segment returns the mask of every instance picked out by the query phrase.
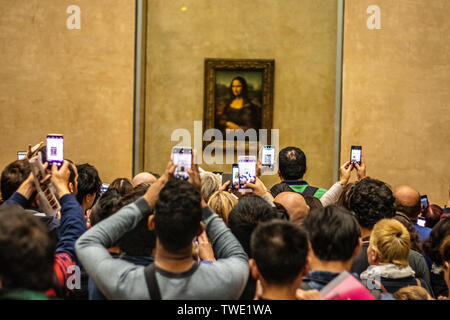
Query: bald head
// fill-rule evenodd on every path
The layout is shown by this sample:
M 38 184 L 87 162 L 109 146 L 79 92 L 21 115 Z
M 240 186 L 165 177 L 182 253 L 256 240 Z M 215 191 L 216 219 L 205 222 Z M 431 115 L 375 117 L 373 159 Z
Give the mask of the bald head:
M 147 172 L 142 172 L 138 174 L 132 179 L 132 181 L 134 186 L 136 186 L 143 183 L 152 184 L 155 182 L 156 182 L 157 178 L 153 175 Z
M 409 186 L 403 185 L 398 187 L 394 189 L 395 205 L 395 209 L 406 214 L 411 220 L 415 221 L 420 213 L 421 208 L 420 203 L 420 193 L 416 190 Z
M 310 210 L 310 208 L 307 204 L 303 196 L 295 192 L 281 192 L 275 197 L 274 201 L 282 205 L 286 209 L 290 217 L 289 221 L 296 223 L 294 224 L 300 225 L 306 217 Z

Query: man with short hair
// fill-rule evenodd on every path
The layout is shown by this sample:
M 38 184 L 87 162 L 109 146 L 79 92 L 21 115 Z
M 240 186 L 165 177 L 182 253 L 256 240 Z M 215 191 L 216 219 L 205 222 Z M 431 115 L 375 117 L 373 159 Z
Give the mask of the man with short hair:
M 310 253 L 311 263 L 311 270 L 306 278 L 304 278 L 301 288 L 305 290 L 314 289 L 320 290 L 344 271 L 350 272 L 351 265 L 354 257 L 358 255 L 361 247 L 360 236 L 360 231 L 358 223 L 351 213 L 345 209 L 334 205 L 331 205 L 324 208 L 311 211 L 303 222 L 302 228 L 307 231 L 311 249 Z
M 279 167 L 278 174 L 281 180 L 281 183 L 274 185 L 270 191 L 273 197 L 275 197 L 281 192 L 286 191 L 286 185 L 288 185 L 292 190 L 301 194 L 314 196 L 319 199 L 322 197 L 327 190 L 311 186 L 304 180 L 303 177 L 307 169 L 306 162 L 306 157 L 303 151 L 296 147 L 289 147 L 282 149 L 279 153 Z
M 351 272 L 360 274 L 366 270 L 369 266 L 367 252 L 373 227 L 379 221 L 385 218 L 393 218 L 395 214 L 394 202 L 395 202 L 394 194 L 388 185 L 382 181 L 372 178 L 366 177 L 354 185 L 349 194 L 349 198 L 348 202 L 349 208 L 354 214 L 360 226 L 362 241 L 362 249 L 359 255 L 355 258 L 351 267 Z M 416 276 L 425 280 L 429 286 L 430 283 L 430 274 L 424 257 L 419 253 L 410 249 L 408 260 L 411 267 L 416 272 Z
M 76 197 L 82 208 L 85 213 L 91 208 L 100 194 L 102 182 L 95 167 L 87 163 L 79 165 L 76 166 L 78 173 L 77 183 L 77 187 L 78 191 Z
M 134 186 L 145 183 L 148 184 L 153 184 L 157 179 L 154 175 L 148 172 L 142 172 L 133 177 L 132 182 Z
M 273 221 L 262 223 L 253 231 L 251 238 L 251 258 L 249 261 L 250 270 L 253 277 L 261 282 L 262 288 L 262 294 L 259 300 L 295 300 L 297 291 L 303 278 L 308 272 L 308 238 L 306 232 L 300 229 L 290 222 L 281 220 L 273 220 Z
M 297 225 L 301 225 L 304 220 L 308 214 L 310 210 L 310 208 L 307 204 L 304 198 L 301 194 L 294 192 L 282 192 L 275 197 L 274 202 L 281 204 L 287 211 L 289 215 L 289 221 L 290 221 Z
M 76 252 L 85 269 L 108 299 L 149 299 L 153 300 L 164 299 L 237 299 L 242 292 L 248 277 L 248 259 L 242 247 L 220 217 L 209 209 L 200 195 L 201 183 L 197 165 L 193 163 L 192 170 L 188 169 L 190 182 L 172 179 L 176 166 L 170 161 L 163 176 L 150 186 L 143 197 L 121 209 L 113 215 L 97 224 L 84 234 L 76 243 Z M 155 262 L 148 267 L 139 266 L 112 258 L 107 250 L 127 232 L 135 227 L 144 216 L 154 209 L 154 214 L 148 218 L 149 230 L 155 230 L 157 241 L 156 240 Z M 215 262 L 211 264 L 198 263 L 192 256 L 192 240 L 204 230 L 202 220 L 211 241 L 216 258 Z
M 394 193 L 395 201 L 394 206 L 396 210 L 405 214 L 410 220 L 413 224 L 416 231 L 419 237 L 420 242 L 422 243 L 430 236 L 431 228 L 426 227 L 418 225 L 417 222 L 419 216 L 421 212 L 421 206 L 420 193 L 416 190 L 410 186 L 402 185 L 395 188 Z

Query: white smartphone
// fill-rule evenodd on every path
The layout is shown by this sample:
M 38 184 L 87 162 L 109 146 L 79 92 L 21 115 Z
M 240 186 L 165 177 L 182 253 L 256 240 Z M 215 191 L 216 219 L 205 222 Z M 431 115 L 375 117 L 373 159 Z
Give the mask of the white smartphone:
M 270 168 L 271 169 L 273 169 L 275 161 L 275 147 L 271 145 L 264 145 L 262 149 L 261 156 L 261 164 Z
M 188 169 L 191 169 L 192 165 L 192 147 L 173 147 L 172 152 L 172 160 L 173 164 L 177 165 L 177 168 L 175 169 L 174 176 L 177 179 L 187 180 L 189 178 Z
M 47 157 L 47 161 L 50 165 L 56 164 L 58 167 L 61 166 L 64 160 L 64 139 L 62 134 L 48 134 L 47 137 L 46 145 Z
M 245 188 L 245 184 L 250 183 L 256 183 L 256 169 L 257 161 L 256 156 L 238 156 L 239 179 L 239 192 L 245 193 L 252 192 L 252 189 Z
M 232 189 L 238 190 L 239 188 L 239 167 L 237 163 L 236 163 L 232 165 Z
M 351 164 L 358 163 L 358 165 L 361 165 L 361 159 L 362 147 L 360 146 L 356 146 L 352 145 L 351 148 L 350 162 Z
M 25 151 L 18 151 L 17 154 L 17 159 L 20 160 L 21 160 L 26 158 L 27 152 Z

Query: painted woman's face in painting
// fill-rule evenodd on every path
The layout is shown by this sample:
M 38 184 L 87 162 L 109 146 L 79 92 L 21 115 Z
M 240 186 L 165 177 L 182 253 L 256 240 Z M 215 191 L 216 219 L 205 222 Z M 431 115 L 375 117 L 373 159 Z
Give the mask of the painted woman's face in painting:
M 239 97 L 241 95 L 242 91 L 242 84 L 239 80 L 235 79 L 236 80 L 233 80 L 231 87 L 233 95 L 237 97 Z

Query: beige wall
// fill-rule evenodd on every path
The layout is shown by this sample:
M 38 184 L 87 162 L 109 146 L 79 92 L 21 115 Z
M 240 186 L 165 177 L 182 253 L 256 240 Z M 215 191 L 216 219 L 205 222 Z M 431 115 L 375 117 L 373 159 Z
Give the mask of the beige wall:
M 275 59 L 274 107 L 273 128 L 280 129 L 280 148 L 292 145 L 301 147 L 307 155 L 309 170 L 305 177 L 311 184 L 327 187 L 332 183 L 334 105 L 335 89 L 337 2 L 326 0 L 286 0 L 282 1 L 254 0 L 250 1 L 230 0 L 225 1 L 195 0 L 178 1 L 150 0 L 148 11 L 146 121 L 145 169 L 162 173 L 164 169 L 172 147 L 178 142 L 171 142 L 171 132 L 178 128 L 187 128 L 193 137 L 194 120 L 203 121 L 204 93 L 204 58 Z M 214 166 L 202 165 L 205 169 L 231 172 L 231 166 Z M 265 182 L 270 186 L 280 180 L 276 176 L 264 177 Z
M 66 1 L 42 0 L 0 0 L 0 134 L 1 140 L 0 167 L 4 168 L 8 163 L 16 159 L 16 151 L 25 149 L 29 142 L 33 144 L 45 139 L 47 133 L 62 133 L 65 137 L 65 156 L 78 163 L 88 162 L 98 167 L 102 180 L 109 182 L 119 176 L 131 177 L 132 155 L 134 42 L 135 14 L 134 1 L 124 0 L 88 0 Z M 81 9 L 81 30 L 67 30 L 66 21 L 70 14 L 66 13 L 67 6 L 77 4 Z
M 450 184 L 450 171 L 448 167 L 450 156 L 449 106 L 450 102 L 450 23 L 448 16 L 450 9 L 450 2 L 446 0 L 425 1 L 421 0 L 347 0 L 345 16 L 344 61 L 342 127 L 342 150 L 341 157 L 343 161 L 349 159 L 350 144 L 362 145 L 366 158 L 369 175 L 387 182 L 393 187 L 402 184 L 411 185 L 423 194 L 428 194 L 430 202 L 445 205 Z M 377 4 L 381 10 L 381 30 L 367 30 L 366 21 L 369 16 L 366 12 L 367 6 Z

